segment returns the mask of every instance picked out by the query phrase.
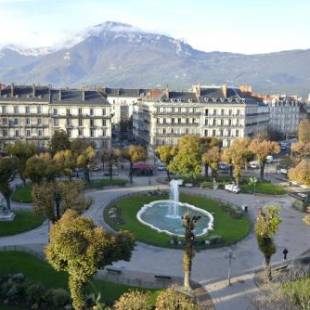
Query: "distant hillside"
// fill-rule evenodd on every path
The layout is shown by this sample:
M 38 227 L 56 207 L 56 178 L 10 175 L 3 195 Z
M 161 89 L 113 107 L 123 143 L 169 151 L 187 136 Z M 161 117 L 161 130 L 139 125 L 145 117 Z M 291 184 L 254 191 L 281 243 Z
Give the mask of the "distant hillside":
M 164 35 L 144 32 L 129 25 L 112 22 L 107 22 L 88 29 L 57 49 L 34 49 L 26 50 L 10 46 L 0 49 L 0 81 L 7 83 L 30 83 L 51 84 L 58 86 L 107 85 L 113 87 L 163 87 L 167 85 L 172 88 L 187 89 L 194 83 L 209 84 L 216 84 L 227 83 L 231 85 L 250 84 L 258 91 L 267 92 L 284 92 L 305 95 L 310 92 L 310 50 L 295 50 L 268 54 L 250 55 L 216 52 L 204 52 L 196 50 L 186 43 Z

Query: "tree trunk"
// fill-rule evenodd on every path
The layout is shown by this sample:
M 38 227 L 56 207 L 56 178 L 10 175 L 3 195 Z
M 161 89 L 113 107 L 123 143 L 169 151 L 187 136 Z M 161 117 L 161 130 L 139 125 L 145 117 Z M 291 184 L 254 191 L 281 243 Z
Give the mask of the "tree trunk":
M 102 160 L 102 164 L 103 176 L 104 176 L 105 162 L 106 161 Z
M 166 171 L 168 180 L 170 183 L 171 177 L 170 176 L 170 172 L 167 168 L 166 166 Z
M 260 166 L 260 177 L 262 181 L 264 179 L 264 175 L 265 163 L 261 163 Z
M 86 304 L 85 287 L 85 283 L 83 283 L 78 279 L 72 276 L 69 276 L 69 287 L 71 295 L 73 308 L 76 310 L 82 310 L 86 309 Z
M 20 177 L 22 181 L 24 186 L 26 185 L 26 179 L 23 175 L 23 174 L 20 173 Z
M 90 178 L 89 171 L 88 167 L 85 167 L 84 170 L 84 177 L 86 182 L 89 183 L 90 183 Z
M 233 178 L 233 165 L 230 165 L 229 169 L 230 173 L 230 178 Z
M 272 279 L 272 274 L 270 262 L 271 261 L 271 257 L 269 256 L 265 256 L 265 265 L 266 279 L 267 277 L 268 281 L 271 281 Z
M 130 161 L 130 169 L 129 174 L 130 182 L 132 185 L 133 181 L 133 162 Z
M 112 181 L 113 175 L 113 162 L 110 162 L 109 167 L 109 173 L 110 181 Z
M 208 177 L 208 166 L 209 168 L 208 164 L 206 164 L 204 165 L 205 173 L 205 177 Z
M 7 207 L 7 209 L 11 211 L 11 205 L 10 196 L 5 196 L 6 203 Z
M 188 290 L 192 289 L 191 288 L 190 279 L 190 271 L 184 271 L 184 288 Z

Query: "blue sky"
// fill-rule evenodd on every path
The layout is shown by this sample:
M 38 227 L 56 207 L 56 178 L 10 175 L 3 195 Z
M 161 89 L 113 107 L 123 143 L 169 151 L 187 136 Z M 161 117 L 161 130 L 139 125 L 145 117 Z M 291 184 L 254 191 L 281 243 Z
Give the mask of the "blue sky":
M 52 45 L 67 39 L 87 27 L 109 20 L 122 22 L 131 24 L 144 30 L 167 34 L 177 38 L 182 38 L 196 48 L 207 51 L 217 50 L 252 54 L 291 49 L 310 48 L 310 0 L 190 0 L 47 0 L 0 0 L 0 44 L 16 44 L 28 47 L 47 46 Z

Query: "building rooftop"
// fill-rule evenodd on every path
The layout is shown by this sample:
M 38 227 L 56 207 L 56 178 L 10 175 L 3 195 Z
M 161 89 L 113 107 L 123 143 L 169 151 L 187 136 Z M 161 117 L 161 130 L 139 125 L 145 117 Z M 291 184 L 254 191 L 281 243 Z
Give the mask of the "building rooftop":
M 4 87 L 0 84 L 0 102 L 7 102 L 7 101 L 19 103 L 20 102 L 45 102 L 50 103 L 81 104 L 110 104 L 107 100 L 105 95 L 99 91 L 93 90 L 67 89 L 56 89 L 46 86 L 13 85 L 13 84 L 8 86 Z

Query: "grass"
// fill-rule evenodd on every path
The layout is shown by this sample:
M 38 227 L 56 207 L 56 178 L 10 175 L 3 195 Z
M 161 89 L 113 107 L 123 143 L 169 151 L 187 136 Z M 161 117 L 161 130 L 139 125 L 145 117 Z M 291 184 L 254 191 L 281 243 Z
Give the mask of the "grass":
M 0 252 L 0 276 L 16 273 L 23 273 L 26 277 L 28 279 L 34 282 L 43 284 L 46 288 L 63 288 L 68 290 L 68 278 L 67 273 L 55 271 L 47 262 L 39 259 L 27 253 L 16 251 L 9 251 L 7 252 Z M 111 304 L 125 292 L 131 289 L 148 290 L 151 294 L 151 300 L 154 302 L 160 290 L 151 290 L 138 288 L 120 284 L 118 284 L 102 280 L 93 280 L 92 282 L 95 287 L 100 293 L 106 303 Z
M 27 185 L 18 186 L 14 192 L 12 196 L 12 200 L 16 202 L 27 203 L 31 203 L 32 201 L 32 197 L 31 193 L 32 189 L 32 185 L 29 183 L 25 184 Z
M 43 223 L 44 218 L 42 216 L 36 215 L 31 211 L 25 210 L 17 210 L 19 211 L 14 211 L 16 216 L 15 217 L 14 221 L 10 221 L 0 222 L 0 236 L 4 236 L 13 235 L 27 231 L 35 228 L 39 226 Z
M 283 187 L 283 186 L 275 184 L 268 182 L 258 182 L 255 187 L 255 192 L 257 193 L 271 195 L 283 195 L 287 192 L 286 191 Z M 253 193 L 253 185 L 247 184 L 241 184 L 241 191 L 247 193 Z
M 101 189 L 107 186 L 124 186 L 127 184 L 127 180 L 121 179 L 116 178 L 111 180 L 106 178 L 104 179 L 94 179 L 90 181 L 90 184 L 86 184 L 86 188 L 89 189 Z
M 147 196 L 146 195 L 139 194 L 124 198 L 104 209 L 104 219 L 114 230 L 126 229 L 132 232 L 137 240 L 146 243 L 162 247 L 176 247 L 171 244 L 172 237 L 164 233 L 160 233 L 141 223 L 137 220 L 136 215 L 139 209 L 145 204 L 154 200 L 167 199 L 167 197 L 158 195 Z M 209 239 L 213 236 L 220 236 L 221 242 L 215 246 L 229 245 L 238 241 L 245 237 L 249 233 L 251 225 L 248 218 L 243 215 L 239 218 L 236 218 L 231 215 L 231 208 L 224 205 L 217 201 L 209 199 L 203 196 L 193 195 L 189 195 L 181 193 L 180 201 L 189 203 L 213 213 L 215 219 L 214 224 L 214 230 L 209 232 L 207 235 L 197 238 L 197 243 L 205 246 L 203 241 Z M 111 219 L 109 215 L 109 209 L 113 207 L 117 209 L 117 218 Z
M 12 201 L 23 203 L 32 203 L 32 197 L 31 190 L 32 192 L 32 187 L 31 183 L 27 183 L 26 185 L 22 185 L 17 187 L 12 196 Z M 101 189 L 107 186 L 125 186 L 127 182 L 127 180 L 121 179 L 116 178 L 111 180 L 108 178 L 104 178 L 106 179 L 94 179 L 90 181 L 90 184 L 86 184 L 85 187 L 87 189 Z

